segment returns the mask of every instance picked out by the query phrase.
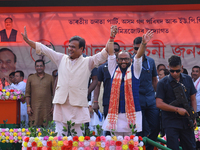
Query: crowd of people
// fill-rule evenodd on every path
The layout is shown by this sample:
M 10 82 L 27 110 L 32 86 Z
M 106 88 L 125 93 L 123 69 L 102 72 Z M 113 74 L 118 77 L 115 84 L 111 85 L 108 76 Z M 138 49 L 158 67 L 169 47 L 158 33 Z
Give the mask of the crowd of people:
M 136 124 L 137 135 L 146 136 L 155 141 L 162 127 L 164 129 L 167 139 L 167 146 L 174 150 L 179 149 L 179 139 L 183 150 L 194 149 L 196 147 L 193 128 L 196 126 L 196 120 L 193 120 L 193 127 L 188 126 L 188 120 L 186 116 L 189 116 L 188 111 L 181 105 L 174 106 L 170 104 L 175 100 L 177 96 L 172 85 L 173 81 L 176 87 L 182 87 L 187 98 L 188 104 L 193 108 L 195 112 L 200 112 L 200 66 L 193 66 L 191 76 L 187 75 L 187 71 L 183 67 L 179 56 L 173 55 L 168 59 L 169 66 L 168 70 L 164 64 L 155 65 L 155 61 L 151 58 L 145 55 L 146 45 L 153 36 L 153 32 L 149 31 L 141 37 L 136 37 L 133 41 L 134 54 L 132 55 L 128 52 L 124 51 L 120 51 L 120 45 L 113 41 L 118 31 L 116 26 L 111 26 L 110 37 L 105 47 L 101 52 L 91 56 L 86 56 L 83 54 L 85 46 L 85 40 L 78 36 L 74 36 L 69 40 L 68 51 L 68 55 L 57 52 L 40 43 L 32 41 L 28 38 L 26 27 L 22 34 L 24 41 L 34 49 L 35 49 L 37 54 L 43 54 L 50 58 L 56 65 L 58 69 L 52 72 L 52 75 L 45 73 L 45 62 L 42 60 L 35 61 L 35 67 L 36 73 L 28 76 L 27 83 L 23 82 L 24 76 L 24 72 L 19 70 L 11 73 L 8 78 L 0 79 L 4 88 L 14 88 L 23 91 L 25 95 L 26 103 L 21 105 L 21 120 L 25 122 L 27 126 L 47 126 L 48 121 L 54 120 L 56 125 L 56 131 L 61 137 L 63 132 L 63 126 L 68 127 L 67 121 L 75 122 L 75 126 L 73 127 L 76 131 L 78 136 L 83 135 L 80 126 L 84 123 L 89 123 L 93 113 L 98 114 L 96 119 L 100 119 L 99 108 L 103 107 L 104 122 L 101 124 L 105 135 L 110 135 L 112 130 L 115 135 L 128 136 L 132 134 L 129 124 Z M 146 145 L 147 150 L 153 150 L 153 145 Z M 102 98 L 99 99 L 102 86 L 103 88 Z M 0 50 L 0 53 L 7 51 L 11 53 L 8 49 Z M 10 84 L 5 87 L 5 80 Z M 0 57 L 0 64 L 3 63 Z

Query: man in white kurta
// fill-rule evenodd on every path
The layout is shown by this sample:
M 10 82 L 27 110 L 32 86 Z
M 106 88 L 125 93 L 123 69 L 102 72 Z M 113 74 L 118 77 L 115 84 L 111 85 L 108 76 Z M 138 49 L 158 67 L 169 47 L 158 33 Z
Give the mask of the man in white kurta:
M 94 55 L 90 57 L 83 58 L 82 53 L 85 47 L 85 40 L 79 36 L 75 36 L 70 39 L 68 49 L 69 54 L 68 55 L 54 51 L 51 49 L 40 43 L 34 42 L 28 39 L 26 31 L 26 27 L 24 34 L 22 34 L 23 38 L 32 48 L 36 49 L 36 54 L 43 54 L 50 58 L 58 67 L 58 80 L 53 101 L 54 107 L 53 119 L 56 123 L 56 132 L 58 132 L 58 136 L 62 136 L 63 131 L 62 130 L 64 125 L 67 129 L 67 121 L 75 122 L 75 127 L 74 127 L 76 131 L 78 136 L 82 135 L 82 131 L 79 129 L 82 123 L 90 122 L 90 117 L 88 107 L 87 95 L 88 91 L 88 84 L 92 69 L 102 63 L 105 62 L 108 56 L 108 52 L 112 49 L 114 50 L 114 38 L 117 32 L 117 27 L 112 25 L 111 30 L 110 38 L 105 48 L 101 52 Z

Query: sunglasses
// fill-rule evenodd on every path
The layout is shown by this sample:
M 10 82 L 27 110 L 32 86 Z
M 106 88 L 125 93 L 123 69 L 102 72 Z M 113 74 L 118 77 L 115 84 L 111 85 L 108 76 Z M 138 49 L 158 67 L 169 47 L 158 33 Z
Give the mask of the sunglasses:
M 134 47 L 134 50 L 138 50 L 140 48 L 138 47 Z
M 176 70 L 170 70 L 171 73 L 175 73 L 174 72 L 178 73 L 182 70 L 180 69 Z

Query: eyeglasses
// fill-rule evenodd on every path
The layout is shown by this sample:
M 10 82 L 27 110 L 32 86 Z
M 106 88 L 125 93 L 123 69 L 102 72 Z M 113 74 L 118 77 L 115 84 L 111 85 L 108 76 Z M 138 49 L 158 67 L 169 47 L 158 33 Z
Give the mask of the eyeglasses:
M 175 73 L 174 72 L 178 73 L 182 70 L 180 69 L 176 70 L 170 70 L 171 73 Z
M 134 47 L 134 50 L 138 50 L 140 48 L 138 47 Z
M 124 60 L 126 62 L 127 62 L 131 59 L 129 58 L 118 58 L 118 61 L 121 62 Z
M 114 49 L 115 52 L 118 52 L 120 50 L 118 49 Z

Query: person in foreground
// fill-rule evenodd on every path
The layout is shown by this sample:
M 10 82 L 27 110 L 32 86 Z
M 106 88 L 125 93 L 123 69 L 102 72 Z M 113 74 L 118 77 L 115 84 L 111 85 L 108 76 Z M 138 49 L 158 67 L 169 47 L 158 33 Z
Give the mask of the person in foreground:
M 69 41 L 69 47 L 68 45 L 69 54 L 67 55 L 62 53 L 56 52 L 53 50 L 40 43 L 29 40 L 26 31 L 26 26 L 24 29 L 24 34 L 22 33 L 23 38 L 25 42 L 35 49 L 37 54 L 43 54 L 50 58 L 58 67 L 58 80 L 53 101 L 54 106 L 53 119 L 56 124 L 56 132 L 58 132 L 58 136 L 62 136 L 62 133 L 66 135 L 67 134 L 62 132 L 64 126 L 68 129 L 67 121 L 75 122 L 75 126 L 73 126 L 78 136 L 82 135 L 82 131 L 81 131 L 80 127 L 83 123 L 90 122 L 90 117 L 88 107 L 88 102 L 87 98 L 88 90 L 88 84 L 92 69 L 102 63 L 106 61 L 108 55 L 114 48 L 112 43 L 117 32 L 117 27 L 112 25 L 111 29 L 110 38 L 106 46 L 101 52 L 89 57 L 83 57 L 82 53 L 85 47 L 85 41 L 82 37 L 76 36 L 72 37 Z
M 112 82 L 110 99 L 109 106 L 108 114 L 105 121 L 103 125 L 103 130 L 113 131 L 116 136 L 122 136 L 131 135 L 131 130 L 129 126 L 130 124 L 136 125 L 137 132 L 142 131 L 142 114 L 140 106 L 139 97 L 139 87 L 140 81 L 139 79 L 142 67 L 142 57 L 144 53 L 146 45 L 152 37 L 153 33 L 152 31 L 148 31 L 142 38 L 142 43 L 139 48 L 138 52 L 134 58 L 134 62 L 132 64 L 131 54 L 127 52 L 123 51 L 118 54 L 118 59 L 114 54 L 114 49 L 111 54 L 108 58 L 108 69 L 112 78 L 111 81 Z
M 180 57 L 175 55 L 173 55 L 168 59 L 170 71 L 170 75 L 165 77 L 161 80 L 159 81 L 157 85 L 156 100 L 156 106 L 162 110 L 162 115 L 163 127 L 164 127 L 167 139 L 167 147 L 172 149 L 175 150 L 179 150 L 179 139 L 180 141 L 180 145 L 182 146 L 183 150 L 195 150 L 196 146 L 196 145 L 193 127 L 189 126 L 189 122 L 186 116 L 190 116 L 189 115 L 188 111 L 184 108 L 183 109 L 183 105 L 175 106 L 170 105 L 175 99 L 176 101 L 177 94 L 181 94 L 184 95 L 184 91 L 188 101 L 188 105 L 192 106 L 195 112 L 196 112 L 196 107 L 197 107 L 195 95 L 196 91 L 191 77 L 185 74 L 181 73 L 182 66 Z M 179 92 L 175 93 L 175 86 L 178 87 L 182 86 L 180 87 L 183 89 L 183 93 Z M 196 120 L 192 121 L 194 128 L 196 125 Z

